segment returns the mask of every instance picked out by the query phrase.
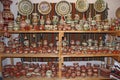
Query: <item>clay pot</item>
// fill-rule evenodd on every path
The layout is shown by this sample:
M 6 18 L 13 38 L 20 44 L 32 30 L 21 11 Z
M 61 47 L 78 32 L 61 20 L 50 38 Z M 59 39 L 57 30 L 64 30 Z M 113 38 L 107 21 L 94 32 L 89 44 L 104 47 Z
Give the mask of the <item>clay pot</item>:
M 95 77 L 98 77 L 98 73 L 93 73 L 94 78 Z
M 43 77 L 47 76 L 46 75 L 45 71 L 44 73 L 41 73 L 42 78 Z
M 86 71 L 86 69 L 84 68 L 80 70 L 82 71 L 81 72 L 85 73 Z
M 86 73 L 81 73 L 81 77 L 85 77 L 86 75 Z
M 17 72 L 15 75 L 15 77 L 20 77 L 21 76 L 20 72 Z
M 92 68 L 88 68 L 87 70 L 88 72 L 92 72 Z
M 69 73 L 67 74 L 71 74 L 72 72 L 72 70 L 70 68 L 67 72 Z
M 70 74 L 69 73 L 65 73 L 67 74 L 65 75 L 67 79 L 70 78 Z
M 81 74 L 81 72 L 79 71 L 78 72 L 77 70 L 76 75 L 78 78 Z
M 92 76 L 94 74 L 92 73 L 94 72 L 91 71 L 87 72 L 88 77 L 89 76 Z
M 22 76 L 25 76 L 26 74 L 26 70 L 21 70 L 20 72 Z
M 9 73 L 7 72 L 3 72 L 3 76 L 4 78 L 9 77 Z
M 71 73 L 71 77 L 74 78 L 76 77 L 76 73 Z
M 93 68 L 93 72 L 97 73 L 98 72 L 98 68 Z

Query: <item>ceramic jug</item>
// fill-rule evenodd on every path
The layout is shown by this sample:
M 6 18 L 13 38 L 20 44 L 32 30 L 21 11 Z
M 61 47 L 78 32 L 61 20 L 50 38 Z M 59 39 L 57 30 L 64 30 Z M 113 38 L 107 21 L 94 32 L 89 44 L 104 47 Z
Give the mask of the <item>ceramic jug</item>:
M 56 25 L 57 24 L 59 19 L 58 16 L 53 16 L 53 21 L 52 19 L 53 25 Z
M 32 13 L 32 23 L 34 26 L 38 24 L 39 18 L 40 16 L 36 13 Z

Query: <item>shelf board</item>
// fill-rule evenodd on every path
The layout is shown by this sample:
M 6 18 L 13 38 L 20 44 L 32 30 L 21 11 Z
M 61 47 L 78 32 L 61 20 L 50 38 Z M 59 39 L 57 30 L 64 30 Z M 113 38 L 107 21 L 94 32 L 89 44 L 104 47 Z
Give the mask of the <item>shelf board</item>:
M 18 53 L 14 54 L 10 54 L 2 53 L 0 55 L 2 57 L 59 57 L 59 55 L 50 53 L 46 54 L 38 54 L 40 53 L 34 54 L 29 54 L 31 53 L 25 54 L 16 54 Z M 105 54 L 99 53 L 101 54 L 65 54 L 60 56 L 65 57 L 117 57 L 120 55 L 118 54 L 107 54 L 109 53 Z
M 5 78 L 2 80 L 49 80 L 47 79 L 52 80 L 110 80 L 110 78 L 107 78 L 99 76 L 100 77 L 87 77 L 83 78 L 85 77 L 72 78 L 67 79 L 65 78 L 59 79 L 61 78 L 49 78 L 45 77 L 47 78 L 37 77 L 32 77 L 28 78 L 24 77 L 16 78 L 17 77 L 11 78 Z
M 99 53 L 101 54 L 95 53 L 97 54 L 66 54 L 61 56 L 64 57 L 114 57 L 119 55 L 117 54 L 110 54 L 106 53 L 108 54 L 103 53 L 105 54 Z
M 1 54 L 0 53 L 1 57 L 13 58 L 26 57 L 58 57 L 58 55 L 56 54 L 50 54 L 52 53 L 46 54 L 38 54 L 40 53 L 36 54 L 16 54 L 18 53 L 14 54 L 10 54 L 2 53 Z
M 35 31 L 36 30 L 26 31 L 22 31 L 18 30 L 20 31 L 7 31 L 10 33 L 61 33 L 59 32 L 68 33 L 111 33 L 109 34 L 114 33 L 120 33 L 120 31 L 78 31 L 74 30 L 68 31 L 64 31 L 52 30 L 54 31 L 50 30 L 52 31 L 47 30 L 39 31 L 41 30 Z M 0 33 L 4 33 L 6 31 L 0 31 Z

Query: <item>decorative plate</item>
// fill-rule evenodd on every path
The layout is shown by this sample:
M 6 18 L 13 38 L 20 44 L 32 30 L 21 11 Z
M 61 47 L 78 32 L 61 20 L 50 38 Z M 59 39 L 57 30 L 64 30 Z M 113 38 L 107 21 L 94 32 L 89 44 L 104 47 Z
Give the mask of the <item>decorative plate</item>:
M 116 16 L 119 20 L 120 18 L 120 6 L 116 11 Z
M 72 11 L 72 7 L 70 3 L 66 1 L 62 1 L 58 2 L 55 6 L 55 10 L 58 15 L 63 16 L 67 15 L 68 14 Z
M 98 12 L 103 12 L 106 8 L 106 3 L 102 0 L 97 0 L 94 4 L 94 9 Z
M 32 3 L 28 0 L 21 0 L 18 4 L 18 12 L 22 15 L 28 15 L 32 13 L 34 7 Z
M 87 11 L 89 7 L 89 2 L 88 4 L 87 0 L 77 0 L 75 6 L 76 10 L 80 11 L 78 12 L 83 12 Z
M 38 10 L 41 14 L 45 15 L 49 13 L 50 13 L 50 12 L 52 8 L 51 9 L 51 4 L 46 1 L 42 1 L 42 2 L 38 4 Z

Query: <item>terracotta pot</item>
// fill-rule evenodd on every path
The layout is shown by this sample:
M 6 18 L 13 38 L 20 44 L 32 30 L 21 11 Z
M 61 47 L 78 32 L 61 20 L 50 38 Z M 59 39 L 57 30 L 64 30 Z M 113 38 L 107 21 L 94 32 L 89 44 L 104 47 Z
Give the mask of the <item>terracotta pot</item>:
M 92 71 L 88 71 L 87 74 L 88 76 L 92 76 L 93 74 L 93 72 Z
M 20 72 L 17 72 L 15 75 L 15 77 L 20 77 L 21 76 Z
M 97 73 L 98 72 L 98 68 L 93 68 L 93 72 Z
M 71 77 L 74 78 L 76 77 L 76 73 L 71 73 Z
M 82 70 L 81 68 L 81 72 L 85 73 L 86 71 L 87 70 L 83 68 Z
M 98 73 L 93 73 L 94 78 L 95 77 L 98 77 Z
M 86 77 L 86 73 L 81 73 L 81 77 Z
M 46 73 L 41 73 L 41 76 L 44 77 L 46 76 Z
M 76 75 L 78 78 L 81 74 L 81 72 L 79 71 L 78 72 L 77 70 Z
M 70 74 L 69 73 L 65 73 L 67 74 L 65 75 L 67 79 L 70 78 Z

